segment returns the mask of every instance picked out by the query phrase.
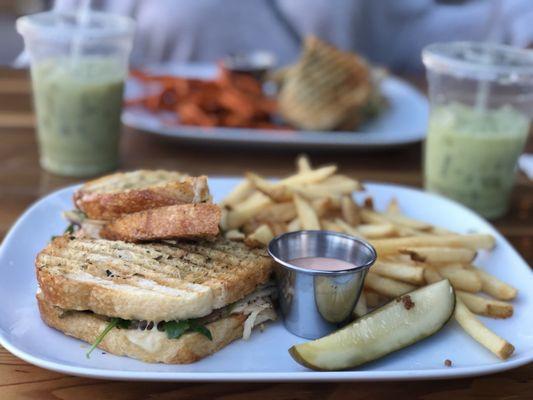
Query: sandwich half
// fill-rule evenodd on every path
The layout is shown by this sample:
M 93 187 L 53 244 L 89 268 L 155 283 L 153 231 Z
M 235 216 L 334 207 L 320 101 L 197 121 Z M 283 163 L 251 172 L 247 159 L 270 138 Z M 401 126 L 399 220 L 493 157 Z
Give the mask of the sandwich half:
M 208 187 L 206 176 L 192 177 L 176 172 L 161 170 L 137 170 L 131 172 L 111 174 L 88 182 L 75 192 L 73 197 L 74 203 L 89 219 L 108 221 L 124 215 L 144 210 L 178 204 L 199 203 L 210 202 L 211 198 Z
M 66 212 L 65 216 L 75 225 L 81 227 L 84 234 L 96 238 L 134 242 L 176 238 L 187 239 L 202 239 L 213 238 L 218 235 L 221 212 L 220 208 L 211 202 L 206 176 L 192 177 L 176 172 L 160 170 L 138 170 L 133 172 L 111 174 L 85 183 L 74 195 L 76 210 Z
M 124 355 L 147 362 L 178 363 L 190 363 L 209 355 L 240 337 L 248 337 L 253 327 L 276 317 L 273 305 L 274 287 L 269 281 L 274 262 L 260 249 L 251 250 L 241 243 L 218 239 L 214 241 L 188 242 L 167 241 L 158 243 L 138 244 L 65 235 L 54 239 L 36 258 L 36 271 L 40 289 L 37 298 L 42 319 L 46 324 L 67 334 L 93 344 L 106 351 L 118 355 Z

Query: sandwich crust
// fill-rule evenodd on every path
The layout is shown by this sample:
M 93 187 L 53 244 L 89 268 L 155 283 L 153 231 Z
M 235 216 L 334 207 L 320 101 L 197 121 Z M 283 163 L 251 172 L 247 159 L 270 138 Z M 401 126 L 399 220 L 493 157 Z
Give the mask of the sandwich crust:
M 74 193 L 73 200 L 75 205 L 91 219 L 100 220 L 111 220 L 120 216 L 144 210 L 178 204 L 199 203 L 211 201 L 206 176 L 190 177 L 174 172 L 159 170 L 153 171 L 143 170 L 124 173 L 117 173 L 99 178 L 86 183 Z
M 110 353 L 121 356 L 126 356 L 146 362 L 155 363 L 178 364 L 191 363 L 214 353 L 243 335 L 243 324 L 247 317 L 242 314 L 235 314 L 210 323 L 206 325 L 212 336 L 213 341 L 198 333 L 188 333 L 177 339 L 168 339 L 165 334 L 154 329 L 150 331 L 144 331 L 124 329 L 112 329 L 104 338 L 98 347 Z M 48 303 L 42 295 L 38 293 L 37 300 L 42 320 L 49 326 L 71 336 L 92 344 L 107 325 L 106 321 L 94 314 L 75 311 L 65 311 Z M 265 321 L 257 319 L 256 325 Z
M 221 215 L 221 209 L 215 204 L 181 204 L 147 210 L 125 215 L 107 223 L 100 231 L 100 236 L 106 239 L 133 242 L 178 238 L 188 239 L 193 238 L 215 238 L 219 233 L 219 226 Z
M 194 243 L 176 242 L 137 244 L 100 239 L 80 238 L 68 235 L 56 238 L 36 257 L 36 273 L 44 298 L 53 305 L 70 310 L 90 310 L 97 314 L 126 319 L 151 320 L 176 320 L 202 317 L 253 292 L 257 286 L 267 281 L 272 271 L 273 261 L 261 250 L 248 250 L 245 245 L 220 238 L 215 241 Z

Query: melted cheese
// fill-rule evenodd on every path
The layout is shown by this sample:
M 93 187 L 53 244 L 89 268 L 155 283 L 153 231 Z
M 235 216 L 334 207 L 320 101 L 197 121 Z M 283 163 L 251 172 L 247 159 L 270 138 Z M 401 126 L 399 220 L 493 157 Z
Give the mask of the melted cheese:
M 126 330 L 126 336 L 129 341 L 134 344 L 140 347 L 144 350 L 149 353 L 155 353 L 159 351 L 163 346 L 166 337 L 165 333 L 154 330 L 156 329 L 148 331 L 132 330 Z

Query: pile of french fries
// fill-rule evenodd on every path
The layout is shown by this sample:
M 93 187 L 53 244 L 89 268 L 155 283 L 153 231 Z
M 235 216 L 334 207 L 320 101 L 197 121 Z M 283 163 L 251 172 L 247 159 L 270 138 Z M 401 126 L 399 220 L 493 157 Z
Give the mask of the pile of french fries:
M 245 179 L 222 201 L 223 213 L 221 226 L 226 237 L 233 240 L 241 240 L 251 247 L 265 246 L 277 235 L 289 231 L 322 229 L 341 232 L 363 238 L 371 243 L 377 251 L 378 259 L 367 274 L 363 293 L 354 311 L 357 316 L 361 316 L 390 300 L 422 286 L 447 278 L 455 289 L 457 303 L 454 316 L 459 325 L 478 342 L 502 359 L 508 358 L 514 351 L 513 345 L 493 332 L 478 319 L 475 314 L 493 318 L 507 318 L 513 316 L 513 305 L 509 302 L 517 296 L 517 289 L 473 265 L 478 251 L 487 251 L 495 247 L 495 239 L 489 234 L 457 234 L 411 218 L 403 214 L 397 201 L 393 199 L 383 213 L 374 209 L 372 198 L 368 196 L 360 206 L 353 199 L 353 192 L 363 190 L 363 186 L 355 179 L 339 174 L 335 165 L 313 168 L 306 156 L 300 156 L 297 160 L 297 170 L 295 174 L 275 182 L 263 178 L 253 173 L 247 173 Z

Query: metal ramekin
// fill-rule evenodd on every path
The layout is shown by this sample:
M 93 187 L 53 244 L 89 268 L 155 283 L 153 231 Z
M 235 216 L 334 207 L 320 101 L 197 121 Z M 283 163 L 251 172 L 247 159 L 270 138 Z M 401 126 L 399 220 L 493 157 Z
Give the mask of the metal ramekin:
M 268 251 L 278 264 L 275 270 L 281 310 L 286 328 L 295 335 L 309 339 L 315 339 L 326 335 L 337 329 L 349 320 L 360 295 L 367 271 L 375 261 L 377 256 L 373 247 L 365 241 L 345 234 L 328 231 L 311 230 L 285 233 L 273 239 L 268 246 Z M 290 260 L 303 257 L 325 257 L 343 260 L 353 264 L 354 268 L 338 271 L 321 271 L 302 268 L 290 264 Z

